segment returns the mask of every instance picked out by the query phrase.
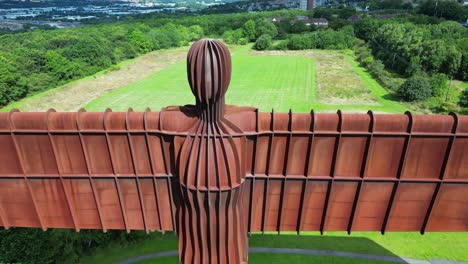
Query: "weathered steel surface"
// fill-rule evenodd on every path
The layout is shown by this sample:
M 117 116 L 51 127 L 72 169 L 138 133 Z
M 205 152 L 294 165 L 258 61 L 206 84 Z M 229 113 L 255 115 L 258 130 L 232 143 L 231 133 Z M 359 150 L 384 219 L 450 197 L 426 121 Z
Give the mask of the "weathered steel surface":
M 196 106 L 168 107 L 159 112 L 118 112 L 90 113 L 83 111 L 76 113 L 24 113 L 20 112 L 0 113 L 0 225 L 6 227 L 73 228 L 78 231 L 82 229 L 174 230 L 179 232 L 180 262 L 221 263 L 247 261 L 247 232 L 332 230 L 361 231 L 468 231 L 468 116 L 446 115 L 379 114 L 313 113 L 263 113 L 249 107 L 224 106 L 224 97 L 230 78 L 230 56 L 226 47 L 217 41 L 203 40 L 194 44 L 188 55 L 189 82 L 196 99 Z

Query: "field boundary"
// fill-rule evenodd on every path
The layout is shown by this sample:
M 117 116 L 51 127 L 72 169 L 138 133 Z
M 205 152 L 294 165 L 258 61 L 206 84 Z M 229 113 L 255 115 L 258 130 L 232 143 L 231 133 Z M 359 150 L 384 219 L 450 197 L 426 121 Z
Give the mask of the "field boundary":
M 416 264 L 468 264 L 468 262 L 449 261 L 447 260 L 433 259 L 429 261 L 395 256 L 389 256 L 368 254 L 348 252 L 341 251 L 325 250 L 304 249 L 290 248 L 274 248 L 254 247 L 249 249 L 249 254 L 252 253 L 287 254 L 300 255 L 315 256 L 330 257 L 347 258 L 386 262 Z M 148 260 L 169 257 L 174 257 L 178 256 L 178 251 L 174 250 L 172 251 L 158 252 L 130 258 L 116 263 L 119 264 L 132 264 Z

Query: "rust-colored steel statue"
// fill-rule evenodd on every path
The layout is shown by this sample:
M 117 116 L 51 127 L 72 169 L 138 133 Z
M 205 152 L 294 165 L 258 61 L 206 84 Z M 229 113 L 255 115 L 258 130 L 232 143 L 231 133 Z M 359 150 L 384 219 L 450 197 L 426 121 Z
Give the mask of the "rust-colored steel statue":
M 180 187 L 179 224 L 178 228 L 180 241 L 179 248 L 181 262 L 188 263 L 198 259 L 200 263 L 246 263 L 248 251 L 247 230 L 247 207 L 242 204 L 243 190 L 243 183 L 245 179 L 245 151 L 246 139 L 239 128 L 224 117 L 225 109 L 225 96 L 231 77 L 231 62 L 229 50 L 220 42 L 207 40 L 196 42 L 189 51 L 187 62 L 189 84 L 196 99 L 196 106 L 192 109 L 181 109 L 182 112 L 195 116 L 196 121 L 189 126 L 180 151 L 177 170 Z
M 370 111 L 366 114 L 324 113 L 263 113 L 254 108 L 226 106 L 224 98 L 231 76 L 231 61 L 228 49 L 217 40 L 200 40 L 193 45 L 188 54 L 187 65 L 189 84 L 196 99 L 194 106 L 168 107 L 159 112 L 120 112 L 88 113 L 83 110 L 76 113 L 58 113 L 52 110 L 45 113 L 0 112 L 0 227 L 25 227 L 91 229 L 108 229 L 177 231 L 179 238 L 179 258 L 182 263 L 247 263 L 248 233 L 271 231 L 327 231 L 331 230 L 360 231 L 468 231 L 468 116 L 449 115 L 375 114 Z

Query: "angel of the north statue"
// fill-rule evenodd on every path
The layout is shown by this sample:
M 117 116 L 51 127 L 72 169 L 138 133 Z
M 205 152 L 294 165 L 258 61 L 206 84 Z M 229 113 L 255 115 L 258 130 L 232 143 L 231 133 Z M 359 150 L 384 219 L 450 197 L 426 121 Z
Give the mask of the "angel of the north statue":
M 345 230 L 349 233 L 353 231 L 419 231 L 468 231 L 468 116 L 448 115 L 377 114 L 370 111 L 366 114 L 324 113 L 292 113 L 260 112 L 254 107 L 225 106 L 225 96 L 231 77 L 231 62 L 229 50 L 219 41 L 204 39 L 193 43 L 187 58 L 188 81 L 195 100 L 195 105 L 168 107 L 158 112 L 113 112 L 109 109 L 103 113 L 85 112 L 18 112 L 0 113 L 0 227 L 25 227 L 91 229 L 111 229 L 176 231 L 179 239 L 179 258 L 181 263 L 246 263 L 248 259 L 248 232 L 314 231 Z

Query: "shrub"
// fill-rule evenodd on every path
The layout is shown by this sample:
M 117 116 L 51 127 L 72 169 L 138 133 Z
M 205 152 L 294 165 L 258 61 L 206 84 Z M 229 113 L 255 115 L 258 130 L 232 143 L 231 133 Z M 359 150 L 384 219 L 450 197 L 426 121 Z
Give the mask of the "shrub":
M 462 107 L 468 107 L 468 90 L 464 90 L 461 95 L 460 98 L 459 102 L 458 104 Z
M 223 41 L 228 44 L 233 44 L 233 36 L 232 31 L 225 31 L 222 36 Z
M 444 97 L 448 88 L 447 86 L 448 78 L 445 74 L 434 74 L 431 78 L 432 95 L 435 97 Z
M 270 48 L 272 44 L 272 40 L 271 36 L 265 34 L 261 36 L 260 36 L 255 43 L 254 48 L 257 50 L 266 50 Z
M 408 101 L 417 101 L 426 99 L 430 97 L 432 93 L 431 85 L 429 81 L 425 76 L 416 75 L 409 78 L 400 86 L 398 90 L 398 94 L 403 100 Z
M 239 45 L 244 45 L 248 44 L 248 39 L 246 38 L 240 38 L 237 43 Z
M 118 231 L 114 230 L 104 233 L 99 230 L 84 230 L 78 233 L 73 230 L 67 229 L 50 229 L 45 232 L 40 229 L 28 228 L 12 228 L 7 230 L 0 230 L 0 263 L 80 263 L 80 259 L 83 255 L 92 253 L 95 249 L 109 246 L 111 243 L 120 244 L 134 243 L 151 237 L 157 235 L 156 231 L 147 236 L 144 231 L 134 231 L 128 235 L 123 231 Z
M 291 37 L 288 44 L 288 48 L 292 50 L 301 50 L 314 48 L 312 46 L 312 40 L 310 36 L 306 35 L 295 35 Z
M 279 41 L 273 48 L 273 49 L 278 50 L 288 50 L 289 41 L 287 40 L 281 40 L 283 41 Z

